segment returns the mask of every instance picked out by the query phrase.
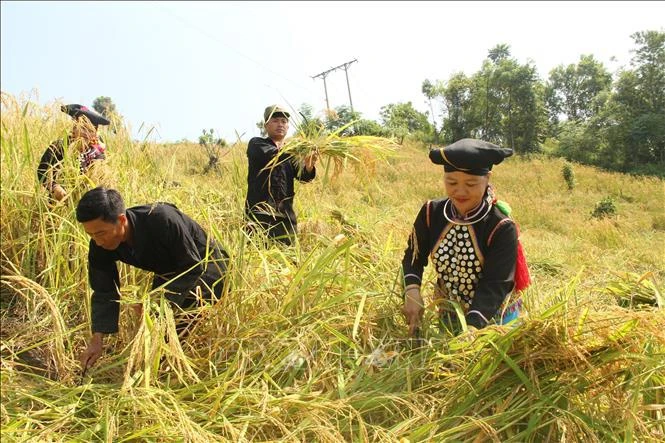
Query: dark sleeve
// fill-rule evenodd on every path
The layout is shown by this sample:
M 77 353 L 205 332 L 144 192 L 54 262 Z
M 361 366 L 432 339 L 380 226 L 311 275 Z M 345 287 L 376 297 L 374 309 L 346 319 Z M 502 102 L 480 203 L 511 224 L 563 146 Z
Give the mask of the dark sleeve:
M 120 285 L 119 276 L 115 260 L 109 251 L 104 250 L 95 245 L 91 239 L 89 253 L 89 280 L 92 290 L 91 313 L 92 333 L 99 332 L 108 334 L 118 332 L 119 308 L 119 289 Z
M 428 257 L 430 250 L 430 233 L 426 223 L 427 209 L 429 202 L 422 206 L 415 220 L 402 261 L 402 270 L 404 283 L 404 287 L 414 284 L 421 286 L 423 271 L 428 262 Z
M 517 252 L 517 231 L 514 223 L 511 219 L 497 228 L 486 253 L 483 269 L 483 275 L 478 284 L 473 301 L 466 316 L 466 323 L 477 328 L 482 328 L 486 326 L 488 321 L 496 315 L 507 295 L 513 290 L 515 267 Z
M 273 157 L 277 154 L 278 150 L 276 146 L 261 138 L 256 137 L 249 140 L 247 151 L 248 161 L 260 169 L 264 168 Z
M 62 141 L 60 140 L 54 142 L 44 151 L 37 169 L 37 177 L 40 183 L 50 189 L 55 183 L 55 175 L 57 172 L 58 164 L 64 159 L 64 150 Z M 46 179 L 52 174 L 49 181 Z

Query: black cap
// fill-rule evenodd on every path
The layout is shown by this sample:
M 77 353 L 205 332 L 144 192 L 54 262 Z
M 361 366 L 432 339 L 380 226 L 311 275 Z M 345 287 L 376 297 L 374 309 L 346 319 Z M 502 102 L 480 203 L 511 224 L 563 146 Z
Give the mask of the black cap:
M 99 125 L 109 125 L 110 121 L 97 112 L 79 104 L 69 104 L 61 106 L 61 110 L 69 115 L 73 118 L 76 119 L 82 115 L 86 116 L 96 128 Z
M 501 163 L 505 159 L 513 154 L 513 150 L 508 148 L 503 148 L 488 142 L 481 140 L 465 138 L 443 148 L 438 148 L 430 149 L 429 156 L 430 160 L 436 164 L 443 165 L 446 172 L 460 171 L 473 175 L 486 175 L 491 170 L 493 165 Z

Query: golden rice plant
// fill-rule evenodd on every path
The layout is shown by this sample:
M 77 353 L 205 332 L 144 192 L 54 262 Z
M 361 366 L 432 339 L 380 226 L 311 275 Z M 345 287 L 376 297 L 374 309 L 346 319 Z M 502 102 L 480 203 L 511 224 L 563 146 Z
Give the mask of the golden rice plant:
M 323 125 L 314 121 L 310 122 L 304 121 L 299 125 L 295 135 L 288 139 L 280 151 L 283 155 L 274 157 L 266 166 L 266 168 L 273 168 L 287 158 L 286 154 L 289 154 L 301 164 L 308 156 L 313 155 L 326 159 L 326 175 L 331 161 L 333 166 L 332 177 L 337 178 L 349 161 L 359 170 L 362 169 L 364 174 L 374 175 L 377 161 L 384 161 L 394 156 L 399 146 L 395 140 L 382 137 L 363 135 L 353 135 L 349 136 L 343 135 L 344 131 L 352 127 L 357 121 L 351 122 L 332 132 L 327 131 Z

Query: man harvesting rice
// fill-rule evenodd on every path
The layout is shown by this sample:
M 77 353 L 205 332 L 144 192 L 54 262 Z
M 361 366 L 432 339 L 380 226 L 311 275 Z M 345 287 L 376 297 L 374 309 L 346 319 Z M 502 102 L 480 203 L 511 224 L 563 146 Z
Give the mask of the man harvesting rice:
M 505 203 L 497 201 L 494 190 L 489 183 L 492 166 L 512 155 L 513 151 L 481 140 L 462 139 L 444 148 L 432 149 L 429 155 L 433 162 L 444 166 L 444 182 L 447 198 L 428 201 L 422 207 L 415 221 L 402 262 L 405 290 L 403 311 L 412 336 L 418 328 L 425 308 L 420 290 L 423 272 L 430 256 L 437 272 L 435 295 L 440 303 L 441 320 L 444 327 L 454 334 L 460 333 L 461 327 L 453 305 L 459 305 L 468 326 L 482 328 L 492 321 L 506 323 L 516 318 L 519 312 L 520 300 L 513 301 L 507 296 L 513 291 L 517 294 L 529 284 L 529 274 L 518 237 L 517 227 L 508 215 L 509 209 Z
M 165 285 L 167 299 L 179 309 L 188 309 L 200 302 L 197 292 L 205 299 L 210 299 L 212 295 L 221 296 L 226 266 L 227 254 L 196 222 L 169 203 L 154 203 L 125 209 L 125 205 L 121 196 L 116 190 L 98 187 L 85 193 L 77 205 L 76 217 L 90 237 L 88 264 L 89 283 L 93 291 L 91 307 L 92 337 L 80 359 L 83 369 L 91 367 L 101 355 L 103 335 L 118 332 L 120 281 L 116 262 L 120 261 L 154 273 L 153 289 Z M 181 316 L 176 329 L 181 335 L 190 324 Z
M 293 208 L 294 190 L 294 179 L 307 183 L 315 179 L 317 154 L 308 155 L 301 164 L 290 155 L 281 152 L 289 127 L 290 113 L 278 105 L 271 105 L 265 109 L 263 119 L 267 137 L 254 137 L 249 141 L 247 150 L 248 164 L 248 174 L 247 179 L 248 187 L 245 205 L 245 215 L 248 220 L 248 227 L 251 229 L 257 226 L 266 231 L 269 237 L 274 238 L 290 246 L 297 232 L 297 218 Z M 267 165 L 277 157 L 278 161 L 270 166 Z

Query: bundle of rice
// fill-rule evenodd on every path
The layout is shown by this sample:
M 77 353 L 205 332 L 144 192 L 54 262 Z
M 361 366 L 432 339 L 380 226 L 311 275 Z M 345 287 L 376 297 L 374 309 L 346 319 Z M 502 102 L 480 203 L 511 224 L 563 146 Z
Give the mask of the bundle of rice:
M 300 125 L 295 136 L 289 139 L 281 149 L 281 155 L 275 157 L 266 165 L 267 169 L 273 168 L 285 160 L 290 156 L 302 164 L 307 157 L 313 155 L 320 157 L 327 157 L 333 161 L 334 169 L 333 176 L 337 176 L 343 169 L 346 162 L 350 161 L 359 166 L 370 164 L 371 167 L 378 160 L 386 160 L 395 153 L 398 145 L 395 140 L 382 137 L 364 135 L 342 136 L 343 132 L 357 122 L 354 121 L 330 133 L 321 125 L 310 122 Z

